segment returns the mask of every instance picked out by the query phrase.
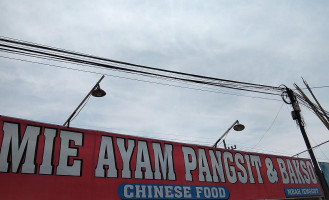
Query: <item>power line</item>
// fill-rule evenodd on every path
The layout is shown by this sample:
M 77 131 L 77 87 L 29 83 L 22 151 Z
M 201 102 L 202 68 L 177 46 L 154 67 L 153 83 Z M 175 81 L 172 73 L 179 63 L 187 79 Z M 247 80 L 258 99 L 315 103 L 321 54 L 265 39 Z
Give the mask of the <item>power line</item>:
M 73 64 L 84 65 L 90 67 L 96 67 L 108 70 L 120 71 L 120 72 L 139 75 L 168 81 L 178 81 L 182 83 L 190 83 L 202 85 L 232 89 L 249 92 L 271 95 L 281 95 L 282 92 L 286 91 L 286 88 L 236 81 L 223 79 L 187 73 L 169 70 L 141 65 L 99 57 L 81 53 L 66 50 L 47 46 L 4 37 L 0 37 L 0 51 L 8 53 L 39 58 L 42 59 L 63 62 L 67 62 Z M 308 104 L 303 97 L 296 95 L 298 100 L 303 105 L 310 109 L 314 107 Z M 315 109 L 320 109 L 315 105 L 314 105 Z
M 309 87 L 312 89 L 318 89 L 325 88 L 329 88 L 329 86 L 315 86 L 313 87 Z M 307 88 L 300 88 L 303 90 L 307 90 Z M 293 89 L 296 90 L 298 89 Z
M 58 58 L 53 54 L 41 55 L 41 56 L 37 54 L 26 52 L 22 52 L 14 50 L 6 49 L 0 49 L 0 51 L 3 51 L 16 54 L 32 56 L 33 57 L 40 57 L 44 59 L 50 60 L 54 60 L 62 62 L 69 62 L 74 64 L 78 63 L 79 64 L 95 66 L 101 67 L 112 70 L 119 71 L 132 74 L 136 74 L 149 77 L 158 78 L 166 80 L 175 80 L 185 82 L 189 82 L 199 84 L 214 86 L 227 88 L 240 90 L 259 93 L 274 95 L 279 95 L 274 93 L 268 92 L 264 92 L 250 89 L 246 89 L 242 87 L 233 85 L 219 83 L 200 80 L 193 79 L 183 78 L 172 76 L 153 73 L 142 71 L 120 67 L 117 66 L 100 63 L 90 61 L 86 60 L 81 60 L 64 56 L 59 56 L 59 58 Z
M 204 76 L 194 74 L 186 73 L 175 71 L 158 68 L 135 64 L 116 60 L 105 58 L 95 56 L 87 54 L 84 54 L 76 52 L 66 50 L 52 47 L 38 44 L 24 41 L 5 37 L 0 37 L 0 41 L 2 41 L 10 43 L 15 44 L 32 47 L 36 48 L 40 48 L 45 50 L 54 51 L 66 54 L 70 54 L 72 55 L 85 57 L 99 60 L 106 61 L 114 63 L 132 66 L 140 68 L 149 69 L 163 72 L 170 73 L 187 76 L 193 76 L 193 77 L 209 79 L 220 81 L 225 81 L 234 83 L 245 84 L 249 85 L 265 87 L 273 89 L 279 89 L 276 87 L 263 85 L 250 83 L 235 81 Z
M 0 45 L 2 48 L 0 51 L 28 56 L 37 56 L 43 59 L 52 59 L 61 62 L 65 61 L 73 63 L 84 64 L 90 66 L 95 66 L 107 69 L 121 71 L 127 73 L 131 73 L 154 78 L 158 78 L 166 80 L 175 80 L 183 82 L 189 82 L 197 84 L 208 85 L 217 87 L 221 87 L 252 92 L 274 95 L 279 95 L 283 90 L 283 88 L 258 84 L 229 80 L 210 77 L 187 73 L 180 72 L 158 68 L 135 64 L 126 62 L 103 58 L 86 54 L 79 53 L 47 46 L 4 37 L 0 37 Z
M 284 104 L 283 102 L 280 108 L 272 122 L 268 128 L 264 133 L 260 139 L 254 146 L 253 148 L 254 148 L 261 142 L 264 137 L 272 127 L 274 124 L 274 123 L 276 120 Z
M 316 147 L 318 148 L 324 157 L 328 160 L 329 160 L 329 159 L 326 155 L 322 150 L 320 146 Z M 314 143 L 318 143 L 311 135 L 309 136 Z M 318 157 L 315 153 L 315 155 L 317 158 L 318 160 L 319 155 Z
M 312 149 L 316 148 L 324 144 L 329 142 L 329 140 L 326 141 L 315 146 L 310 149 Z M 293 157 L 297 156 L 305 152 L 309 151 L 309 149 L 305 150 L 292 156 Z
M 42 65 L 53 67 L 70 70 L 89 73 L 102 75 L 103 74 L 106 76 L 108 76 L 116 78 L 131 80 L 136 81 L 148 83 L 161 85 L 186 89 L 194 90 L 213 93 L 230 95 L 235 96 L 239 96 L 244 97 L 261 99 L 266 100 L 277 101 L 281 102 L 281 100 L 277 99 L 255 96 L 246 95 L 234 93 L 230 93 L 225 91 L 215 90 L 209 88 L 205 89 L 202 88 L 204 87 L 198 88 L 190 87 L 175 85 L 157 82 L 132 78 L 125 77 L 108 74 L 87 70 L 78 69 L 69 67 L 62 66 L 51 64 L 34 61 L 23 59 L 10 57 L 6 56 L 1 56 L 0 54 L 0 57 L 13 60 L 25 62 Z M 82 65 L 84 64 L 79 64 Z

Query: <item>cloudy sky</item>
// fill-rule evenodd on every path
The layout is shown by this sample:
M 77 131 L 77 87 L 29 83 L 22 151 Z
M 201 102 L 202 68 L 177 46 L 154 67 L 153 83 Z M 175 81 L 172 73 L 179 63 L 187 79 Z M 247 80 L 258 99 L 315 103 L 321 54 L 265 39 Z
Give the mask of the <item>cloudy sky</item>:
M 329 1 L 323 1 L 181 1 L 88 1 L 84 0 L 74 1 L 34 1 L 0 0 L 0 35 L 8 37 L 112 59 L 172 70 L 239 81 L 275 86 L 283 84 L 292 88 L 295 83 L 304 88 L 301 76 L 314 88 L 314 92 L 325 109 L 329 110 L 329 65 Z M 79 115 L 72 121 L 71 126 L 88 129 L 102 130 L 110 132 L 211 146 L 237 119 L 247 127 L 243 132 L 231 131 L 225 141 L 230 145 L 237 145 L 238 150 L 284 155 L 293 155 L 306 149 L 300 132 L 296 124 L 290 117 L 291 107 L 283 103 L 281 97 L 217 88 L 204 88 L 173 82 L 168 82 L 106 70 L 85 67 L 64 63 L 51 63 L 57 67 L 14 60 L 7 57 L 16 58 L 48 64 L 50 61 L 18 56 L 0 52 L 0 115 L 8 116 L 55 124 L 63 124 L 80 102 L 103 74 L 107 75 L 100 86 L 108 92 L 104 98 L 91 98 Z M 310 140 L 313 146 L 329 140 L 329 132 L 313 113 L 302 107 L 302 112 Z M 319 160 L 329 162 L 329 142 L 314 151 Z M 90 72 L 82 72 L 75 69 L 82 69 Z M 192 87 L 197 89 L 187 89 L 181 87 Z M 301 157 L 309 157 L 306 153 Z

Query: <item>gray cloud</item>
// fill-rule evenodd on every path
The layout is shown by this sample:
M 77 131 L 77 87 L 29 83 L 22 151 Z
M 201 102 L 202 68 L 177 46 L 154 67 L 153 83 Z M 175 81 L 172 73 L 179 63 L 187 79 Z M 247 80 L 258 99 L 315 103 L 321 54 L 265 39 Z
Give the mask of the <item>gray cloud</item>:
M 222 1 L 92 1 L 63 1 L 49 2 L 1 1 L 0 26 L 0 35 L 129 62 L 215 77 L 277 86 L 283 83 L 290 87 L 295 82 L 302 86 L 301 75 L 313 86 L 327 85 L 329 40 L 328 13 L 328 1 L 246 1 L 242 2 Z M 97 129 L 128 134 L 210 145 L 237 119 L 246 124 L 246 130 L 240 133 L 232 132 L 227 139 L 228 143 L 237 145 L 240 149 L 290 155 L 301 151 L 306 148 L 294 121 L 290 118 L 290 108 L 284 105 L 274 123 L 272 123 L 283 102 L 215 93 L 203 92 L 111 77 L 106 77 L 101 85 L 109 92 L 104 99 L 91 99 L 72 124 L 77 127 Z M 0 114 L 58 124 L 62 124 L 101 75 L 79 72 L 0 58 Z M 314 145 L 329 139 L 328 132 L 315 116 L 304 107 L 303 112 L 312 144 Z M 61 66 L 79 68 L 108 74 L 183 86 L 179 83 L 148 79 L 105 70 L 94 69 L 62 63 L 55 63 Z M 323 106 L 328 109 L 328 88 L 314 90 Z M 227 92 L 238 94 L 279 99 L 281 98 L 221 89 Z M 317 149 L 316 154 L 321 160 L 329 160 L 321 151 Z M 328 155 L 329 145 L 324 145 L 321 150 Z M 265 132 L 266 133 L 259 145 L 252 149 Z

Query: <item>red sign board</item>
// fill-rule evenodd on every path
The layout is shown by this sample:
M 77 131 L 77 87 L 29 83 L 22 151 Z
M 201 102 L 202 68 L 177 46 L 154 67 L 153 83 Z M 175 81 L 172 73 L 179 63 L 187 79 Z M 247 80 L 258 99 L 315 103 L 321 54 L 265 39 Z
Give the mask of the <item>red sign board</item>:
M 0 116 L 0 199 L 8 200 L 37 199 L 62 199 L 115 200 L 144 199 L 234 199 L 238 200 L 247 199 L 280 199 L 292 197 L 308 197 L 323 196 L 310 160 L 214 148 L 210 147 L 164 141 L 96 131 L 64 127 Z

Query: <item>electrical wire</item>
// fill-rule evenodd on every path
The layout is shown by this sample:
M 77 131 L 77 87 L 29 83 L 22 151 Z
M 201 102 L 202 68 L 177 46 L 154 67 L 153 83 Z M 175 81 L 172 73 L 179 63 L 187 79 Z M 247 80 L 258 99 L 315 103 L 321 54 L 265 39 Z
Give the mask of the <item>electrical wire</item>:
M 253 85 L 255 86 L 266 87 L 273 89 L 276 88 L 272 86 L 269 86 L 257 84 L 248 83 L 236 81 L 221 79 L 211 77 L 207 77 L 194 74 L 191 74 L 180 72 L 168 70 L 153 67 L 149 67 L 144 65 L 139 65 L 131 63 L 104 58 L 94 56 L 66 50 L 47 46 L 38 44 L 10 38 L 6 37 L 0 37 L 0 40 L 8 43 L 21 45 L 31 47 L 44 49 L 45 50 L 54 51 L 66 54 L 70 54 L 72 55 L 85 57 L 99 60 L 112 62 L 114 63 L 127 65 L 136 67 L 141 68 L 155 70 L 163 72 L 167 72 L 175 74 L 193 76 L 193 77 L 204 78 L 222 81 L 227 81 L 235 83 Z
M 44 59 L 50 59 L 62 62 L 65 61 L 73 63 L 84 64 L 91 66 L 95 66 L 107 69 L 114 70 L 146 76 L 168 80 L 174 80 L 193 83 L 233 89 L 273 95 L 279 95 L 283 89 L 279 87 L 269 86 L 258 84 L 249 83 L 222 79 L 174 71 L 140 65 L 98 57 L 94 56 L 51 47 L 22 41 L 3 37 L 0 37 L 0 44 L 3 48 L 0 50 L 4 52 L 29 56 L 38 56 Z
M 320 146 L 329 142 L 329 140 L 326 141 L 312 147 L 311 149 L 314 149 L 319 147 Z M 307 150 L 309 149 L 305 150 L 296 154 L 295 153 L 292 157 L 298 156 L 299 155 L 303 153 L 309 151 Z
M 144 80 L 133 78 L 131 78 L 102 73 L 88 70 L 85 70 L 68 67 L 51 64 L 34 61 L 24 59 L 16 58 L 5 56 L 0 55 L 0 57 L 13 60 L 25 62 L 42 65 L 53 67 L 70 70 L 95 74 L 103 75 L 112 77 L 117 78 L 130 80 L 155 84 L 167 86 L 180 88 L 194 90 L 213 93 L 230 95 L 237 96 L 252 98 L 267 100 L 276 101 L 282 102 L 280 101 L 282 100 L 270 98 L 257 96 L 253 96 L 240 94 L 227 92 L 226 91 L 216 90 L 209 88 L 206 89 L 200 88 L 182 86 L 169 84 L 157 82 Z
M 322 144 L 321 144 L 316 147 L 316 148 L 320 150 L 321 154 L 329 160 L 329 158 L 325 155 L 320 146 L 324 145 Z M 318 143 L 313 137 L 309 136 L 314 143 Z M 314 155 L 317 156 L 317 154 Z M 317 159 L 318 161 L 318 158 Z
M 134 74 L 136 74 L 149 77 L 160 78 L 166 80 L 176 80 L 184 82 L 188 82 L 213 86 L 217 86 L 227 88 L 240 90 L 252 92 L 274 95 L 279 95 L 274 93 L 269 92 L 265 92 L 241 88 L 224 84 L 211 82 L 207 81 L 203 81 L 192 79 L 183 78 L 157 74 L 153 73 L 140 71 L 136 70 L 128 69 L 111 65 L 109 65 L 87 61 L 83 61 L 75 59 L 71 59 L 67 57 L 59 56 L 62 57 L 58 60 L 60 61 L 64 60 L 66 61 L 73 62 L 81 64 L 103 67 L 114 70 Z M 25 52 L 19 52 L 19 54 L 24 54 L 24 53 Z M 49 56 L 53 59 L 56 59 L 51 56 Z M 9 52 L 8 50 L 6 48 L 6 52 Z M 29 53 L 25 53 L 27 56 Z M 46 57 L 42 57 L 46 59 L 48 58 Z M 11 52 L 15 52 L 16 51 L 11 51 Z
M 259 144 L 268 132 L 272 127 L 274 124 L 274 123 L 276 120 L 279 114 L 282 109 L 282 108 L 285 103 L 282 103 L 281 107 L 280 108 L 272 122 L 268 128 L 264 133 L 259 140 L 253 147 L 254 149 L 258 144 L 259 146 Z
M 329 88 L 329 86 L 315 86 L 313 87 L 309 87 L 312 89 L 316 89 Z M 303 90 L 307 90 L 308 88 L 300 88 Z M 292 89 L 296 91 L 298 89 Z
M 191 83 L 199 85 L 224 88 L 256 93 L 278 96 L 287 89 L 286 88 L 236 81 L 217 78 L 169 70 L 153 67 L 126 62 L 110 59 L 95 56 L 52 47 L 38 44 L 15 39 L 0 36 L 0 51 L 13 54 L 32 57 L 46 60 L 81 65 L 103 69 L 117 71 L 130 74 L 138 75 L 150 78 L 154 78 L 169 81 L 177 81 L 183 83 Z M 312 109 L 320 110 L 319 106 L 312 104 L 311 105 L 301 96 L 296 94 L 297 100 L 304 106 L 309 109 L 315 111 Z M 319 112 L 322 114 L 329 114 L 328 110 L 323 112 L 325 113 Z M 327 85 L 322 87 L 328 87 Z

